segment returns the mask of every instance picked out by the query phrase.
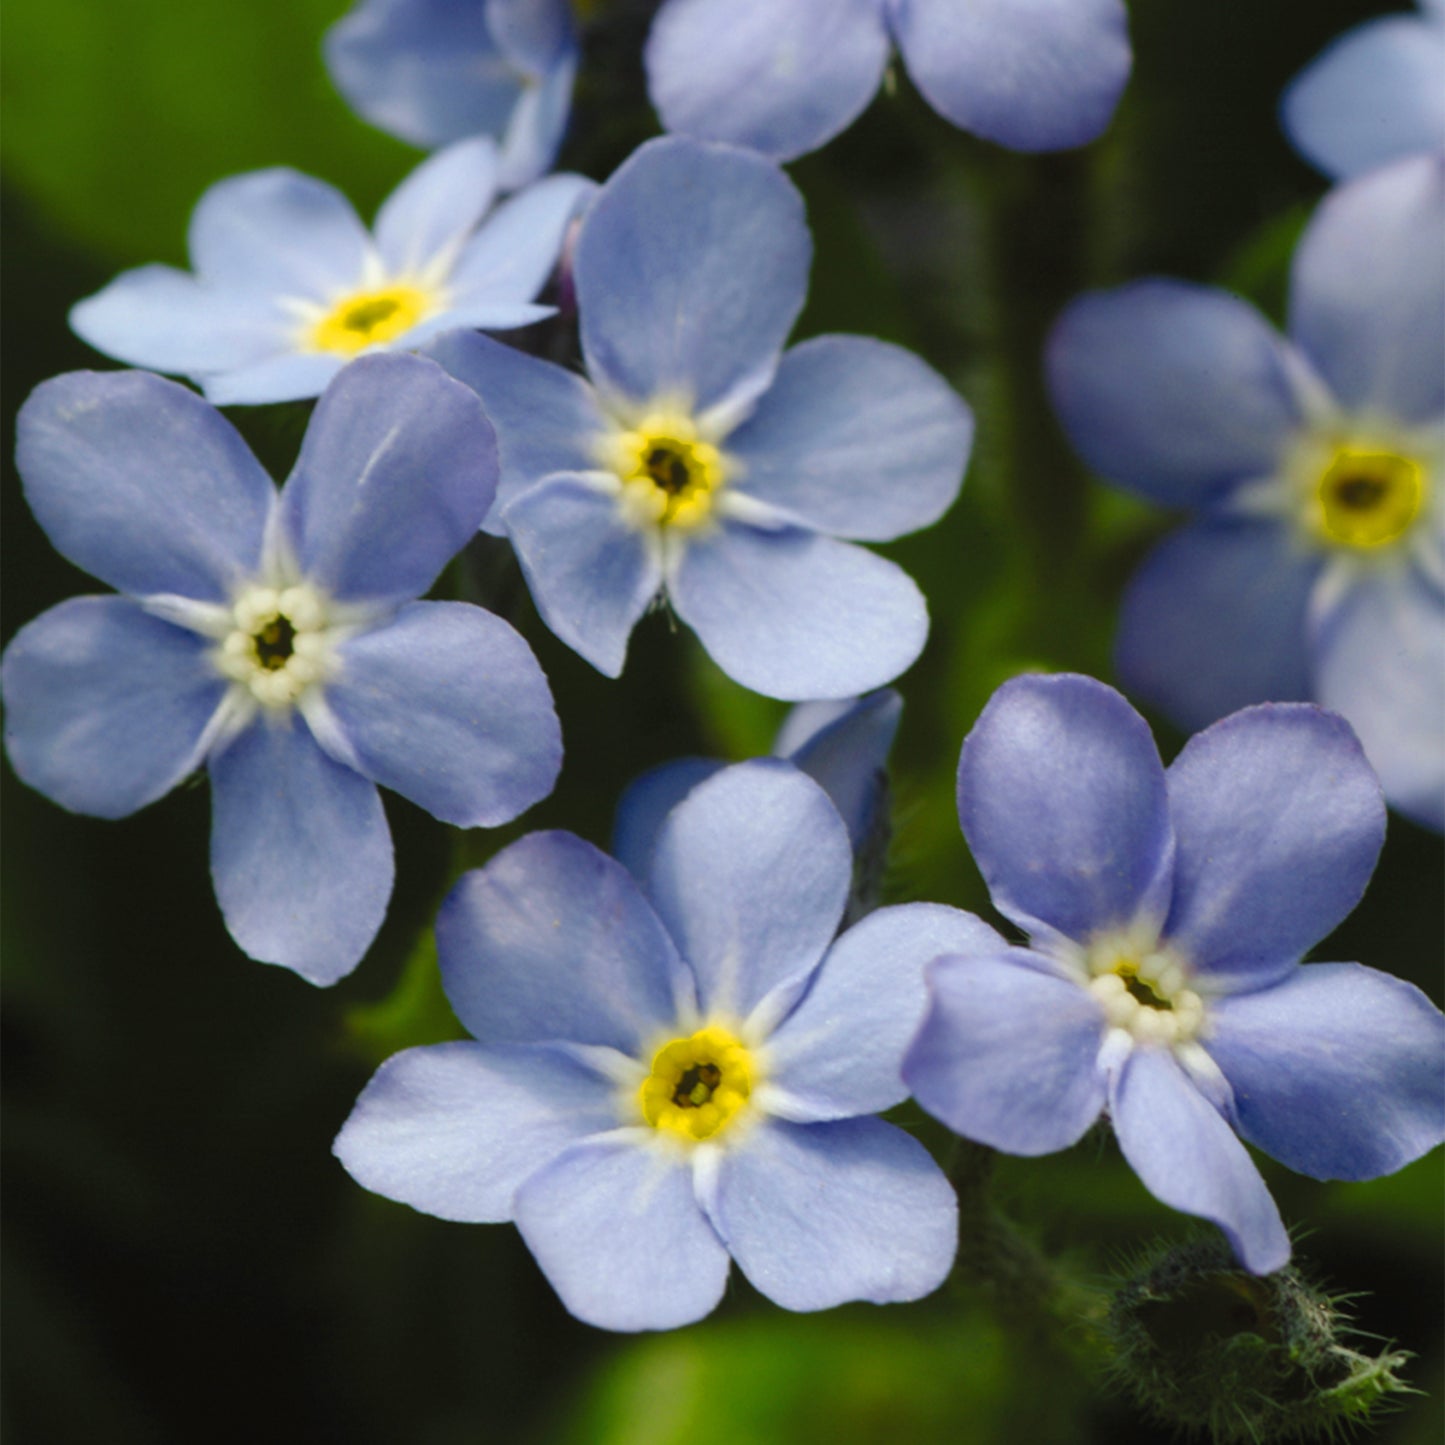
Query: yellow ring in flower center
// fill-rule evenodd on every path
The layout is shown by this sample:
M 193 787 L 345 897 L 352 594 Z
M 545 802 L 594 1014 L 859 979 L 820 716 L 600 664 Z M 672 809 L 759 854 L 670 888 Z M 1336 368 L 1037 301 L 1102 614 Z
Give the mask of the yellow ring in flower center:
M 672 1040 L 656 1052 L 650 1072 L 639 1089 L 638 1100 L 645 1122 L 692 1142 L 712 1138 L 734 1121 L 747 1105 L 754 1085 L 755 1068 L 748 1050 L 726 1029 L 711 1025 L 687 1037 Z
M 727 474 L 723 455 L 716 446 L 699 438 L 693 419 L 679 412 L 658 412 L 645 417 L 635 429 L 620 432 L 611 439 L 611 463 L 623 483 L 625 500 L 638 519 L 681 529 L 697 528 L 707 520 Z
M 1316 527 L 1325 541 L 1361 549 L 1376 548 L 1395 541 L 1411 528 L 1422 508 L 1425 490 L 1424 469 L 1417 460 L 1391 452 L 1340 447 L 1319 479 L 1316 491 Z
M 418 286 L 398 282 L 380 289 L 355 293 L 341 299 L 311 327 L 308 338 L 309 348 L 315 351 L 354 355 L 370 346 L 394 340 L 406 333 L 434 309 L 432 296 Z

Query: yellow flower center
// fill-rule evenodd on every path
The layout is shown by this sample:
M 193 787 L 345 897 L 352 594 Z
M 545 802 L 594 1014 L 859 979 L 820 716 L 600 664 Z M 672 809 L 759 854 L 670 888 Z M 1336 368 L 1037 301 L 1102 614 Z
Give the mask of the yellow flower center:
M 748 1050 L 725 1028 L 710 1026 L 666 1044 L 655 1055 L 650 1072 L 639 1090 L 638 1101 L 646 1123 L 691 1142 L 712 1138 L 729 1125 L 747 1106 L 754 1084 L 755 1068 Z
M 1377 548 L 1395 541 L 1408 531 L 1421 511 L 1425 492 L 1425 470 L 1417 460 L 1388 451 L 1364 450 L 1339 446 L 1317 484 L 1314 522 L 1319 535 L 1329 543 L 1362 549 Z
M 623 483 L 624 503 L 635 520 L 685 530 L 699 527 L 709 519 L 718 491 L 725 483 L 726 467 L 722 453 L 711 443 L 700 438 L 692 418 L 681 412 L 659 412 L 647 415 L 635 429 L 622 431 L 611 437 L 608 460 Z
M 306 340 L 310 350 L 352 356 L 371 346 L 397 339 L 435 310 L 435 298 L 420 287 L 405 283 L 396 283 L 379 289 L 355 293 L 343 298 L 311 326 Z

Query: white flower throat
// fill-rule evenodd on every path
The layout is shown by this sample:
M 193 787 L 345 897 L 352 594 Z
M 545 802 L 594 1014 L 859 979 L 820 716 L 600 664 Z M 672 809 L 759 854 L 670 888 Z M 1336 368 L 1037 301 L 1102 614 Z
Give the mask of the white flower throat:
M 1085 951 L 1084 961 L 1089 977 L 1087 987 L 1103 1007 L 1109 1025 L 1126 1031 L 1136 1042 L 1180 1045 L 1192 1042 L 1206 1021 L 1203 998 L 1189 986 L 1189 972 L 1183 960 L 1167 945 L 1141 946 L 1141 939 L 1111 934 L 1093 940 Z
M 239 592 L 230 609 L 229 626 L 212 656 L 221 674 L 244 686 L 259 705 L 272 710 L 293 707 L 307 691 L 325 679 L 332 669 L 335 641 L 327 598 L 313 585 L 303 583 L 280 588 L 256 583 Z

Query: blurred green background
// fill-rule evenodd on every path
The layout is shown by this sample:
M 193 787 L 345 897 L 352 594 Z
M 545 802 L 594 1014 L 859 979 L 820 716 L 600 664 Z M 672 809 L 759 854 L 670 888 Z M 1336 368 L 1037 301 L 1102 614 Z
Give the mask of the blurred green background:
M 434 981 L 426 928 L 450 876 L 534 826 L 567 826 L 604 845 L 618 791 L 643 766 L 692 750 L 739 757 L 766 750 L 782 708 L 742 693 L 657 615 L 639 629 L 626 677 L 610 683 L 552 640 L 486 554 L 470 561 L 531 639 L 556 690 L 568 752 L 558 792 L 512 828 L 455 841 L 426 815 L 388 795 L 400 870 L 388 925 L 354 976 L 327 992 L 242 957 L 222 929 L 206 873 L 208 801 L 203 780 L 120 824 L 66 815 L 4 774 L 4 1426 L 10 1442 L 592 1442 L 626 1445 L 801 1442 L 1132 1442 L 1165 1438 L 1085 1369 L 1078 1350 L 1012 1320 L 1006 1303 L 961 1283 L 915 1306 L 790 1317 L 737 1278 L 716 1317 L 672 1336 L 629 1340 L 594 1332 L 564 1314 L 511 1228 L 448 1225 L 361 1191 L 329 1156 L 329 1143 L 374 1065 L 393 1049 L 455 1032 Z M 1155 271 L 1235 285 L 1278 318 L 1293 237 L 1326 186 L 1290 153 L 1274 122 L 1279 89 L 1334 33 L 1385 7 L 1354 0 L 1135 0 L 1135 77 L 1106 140 L 1077 155 L 1013 157 L 950 129 L 898 81 L 845 137 L 792 169 L 807 197 L 817 246 L 812 295 L 800 331 L 861 330 L 914 346 L 972 402 L 980 430 L 964 498 L 934 530 L 886 549 L 919 579 L 935 621 L 927 653 L 900 684 L 907 706 L 895 758 L 896 839 L 888 896 L 988 907 L 956 827 L 951 784 L 960 739 L 997 683 L 1027 666 L 1109 673 L 1116 597 L 1135 560 L 1170 521 L 1086 478 L 1048 417 L 1038 372 L 1039 343 L 1058 308 L 1081 288 Z M 125 265 L 184 261 L 184 222 L 205 185 L 237 170 L 287 163 L 335 182 L 368 214 L 419 157 L 354 118 L 328 84 L 316 43 L 343 0 L 7 0 L 4 56 L 4 637 L 46 606 L 95 585 L 55 555 L 25 509 L 11 463 L 14 411 L 35 383 L 66 369 L 108 365 L 67 332 L 66 309 Z M 1418 1354 L 1409 1374 L 1424 1391 L 1382 1422 L 1378 1439 L 1408 1445 L 1441 1439 L 1439 1155 L 1373 1185 L 1323 1185 L 1263 1166 L 1316 1274 L 1359 1298 L 1359 1325 Z M 1192 1232 L 1142 1190 L 1107 1141 L 1093 1136 L 1064 1156 L 1001 1164 L 998 1194 L 1032 1237 L 1093 1282 L 1148 1241 Z M 1363 906 L 1317 956 L 1355 958 L 1412 978 L 1440 999 L 1441 841 L 1393 818 L 1383 862 Z M 654 127 L 636 57 L 641 20 L 623 16 L 591 46 L 564 163 L 602 179 Z M 299 441 L 305 408 L 233 414 L 280 477 Z M 903 1118 L 942 1154 L 944 1133 L 913 1111 Z M 1166 757 L 1182 741 L 1159 726 Z

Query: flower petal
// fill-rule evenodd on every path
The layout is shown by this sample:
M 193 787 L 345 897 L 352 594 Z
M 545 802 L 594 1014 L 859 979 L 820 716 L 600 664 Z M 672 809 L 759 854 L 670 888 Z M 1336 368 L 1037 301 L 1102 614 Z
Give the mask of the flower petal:
M 750 147 L 776 160 L 790 160 L 815 149 L 845 129 L 863 111 L 878 88 L 890 47 L 879 0 L 793 0 L 782 6 L 775 0 L 669 0 L 657 14 L 645 50 L 649 93 L 666 130 Z
M 669 1330 L 704 1317 L 721 1301 L 729 1268 L 728 1254 L 694 1198 L 691 1172 L 677 1156 L 629 1138 L 576 1144 L 525 1182 L 515 1197 L 515 1218 L 522 1237 L 569 1312 L 586 1323 L 616 1331 Z
M 1132 65 L 1125 8 L 1119 0 L 971 0 L 964 6 L 952 0 L 890 0 L 894 32 L 911 78 L 932 106 L 957 126 L 1020 151 L 1043 151 L 1080 146 L 1098 137 L 1108 125 Z
M 1445 410 L 1445 263 L 1441 258 L 1440 237 L 1445 231 L 1445 158 L 1431 155 L 1397 162 L 1333 189 L 1318 207 L 1296 250 L 1291 276 L 1290 332 L 1344 405 L 1353 410 L 1377 412 L 1407 422 L 1429 422 Z
M 493 826 L 509 821 L 551 792 L 562 760 L 561 734 L 547 682 L 528 645 L 508 623 L 480 608 L 461 603 L 417 602 L 404 607 L 390 624 L 356 636 L 341 647 L 342 674 L 326 686 L 326 699 L 353 748 L 361 771 L 375 782 L 399 792 L 440 819 L 462 827 Z
M 923 1107 L 961 1135 L 1009 1153 L 1033 1156 L 1057 1151 L 1075 1143 L 1097 1119 L 1105 1102 L 1105 1083 L 1097 1062 L 1105 1024 L 1099 1003 L 1081 986 L 1032 964 L 1024 950 L 1010 950 L 999 938 L 993 948 L 952 949 L 926 971 L 931 1004 L 903 1066 L 903 1079 Z
M 1147 725 L 1120 694 L 1089 677 L 1064 675 L 1015 677 L 996 691 L 963 744 L 958 774 L 958 804 L 963 833 L 988 885 L 995 906 L 1026 931 L 1083 942 L 1101 930 L 1125 926 L 1138 917 L 1164 916 L 1172 877 L 1173 844 L 1162 765 Z
M 475 136 L 442 149 L 422 163 L 392 193 L 377 213 L 374 230 L 378 251 L 390 272 L 416 273 L 425 270 L 435 259 L 454 257 L 491 207 L 497 188 L 497 144 L 489 136 Z
M 670 761 L 644 772 L 627 786 L 618 802 L 610 851 L 645 886 L 657 835 L 668 814 L 699 783 L 719 772 L 727 765 L 720 760 L 688 757 Z
M 1186 1075 L 1170 1052 L 1157 1048 L 1135 1049 L 1111 1081 L 1110 1114 L 1123 1154 L 1150 1192 L 1169 1207 L 1210 1220 L 1223 1230 L 1236 1254 L 1251 1273 L 1266 1274 L 1284 1267 L 1290 1256 L 1290 1243 L 1276 1207 L 1258 1171 L 1222 1116 Z
M 1218 1001 L 1211 1008 L 1207 1049 L 1232 1085 L 1241 1135 L 1290 1167 L 1316 1178 L 1362 1180 L 1395 1172 L 1445 1139 L 1445 1017 L 1416 986 L 1356 963 L 1307 965 L 1292 971 L 1277 985 Z
M 256 405 L 307 399 L 318 396 L 347 363 L 346 358 L 336 353 L 281 354 L 230 370 L 201 375 L 198 380 L 208 401 L 217 406 Z
M 903 1101 L 909 1092 L 900 1072 L 904 1055 L 922 1020 L 929 999 L 924 980 L 925 966 L 941 954 L 1003 952 L 1008 947 L 991 928 L 972 915 L 943 905 L 920 903 L 877 909 L 843 934 L 829 950 L 800 1003 L 767 1040 L 768 1080 L 788 1095 L 787 1117 L 809 1121 L 879 1112 Z
M 590 374 L 603 390 L 637 404 L 670 397 L 701 412 L 722 404 L 737 408 L 756 398 L 770 383 L 784 342 L 805 299 L 811 246 L 800 195 L 779 169 L 757 154 L 679 138 L 663 138 L 645 143 L 614 173 L 591 206 L 577 244 L 575 270 L 583 350 Z
M 504 190 L 515 190 L 537 180 L 552 166 L 567 130 L 578 62 L 575 54 L 569 53 L 554 64 L 536 83 L 525 85 L 516 101 L 502 136 L 499 179 Z
M 120 590 L 137 594 L 172 593 L 203 600 L 221 601 L 259 565 L 263 533 L 276 496 L 274 486 L 230 423 L 211 406 L 182 386 L 143 372 L 76 372 L 44 381 L 23 404 L 17 422 L 16 459 L 31 509 L 57 549 L 78 566 Z
M 232 937 L 250 957 L 288 967 L 316 985 L 330 985 L 351 971 L 369 947 L 385 915 L 394 877 L 393 852 L 385 816 L 374 784 L 324 754 L 299 717 L 264 718 L 247 728 L 209 762 L 213 799 L 211 866 L 217 897 Z
M 749 419 L 727 439 L 726 451 L 743 465 L 735 488 L 782 510 L 807 527 L 854 540 L 889 540 L 935 522 L 956 499 L 967 461 L 974 427 L 968 408 L 938 374 L 907 350 L 863 337 L 825 335 L 786 352 L 772 384 Z
M 658 834 L 649 875 L 649 896 L 697 980 L 703 1015 L 717 1013 L 745 1020 L 764 997 L 782 989 L 790 1005 L 833 939 L 846 902 L 851 878 L 851 854 L 844 825 L 820 788 L 790 765 L 770 758 L 734 765 L 695 787 L 671 813 Z
M 1054 405 L 1065 431 L 1086 462 L 1103 476 L 1168 506 L 1198 506 L 1239 480 L 1272 474 L 1301 416 L 1299 392 L 1291 373 L 1301 365 L 1269 323 L 1251 306 L 1225 291 L 1162 279 L 1145 279 L 1110 291 L 1087 294 L 1073 301 L 1054 326 L 1046 350 L 1047 377 Z
M 544 832 L 527 835 L 492 858 L 484 868 L 465 874 L 446 899 L 437 918 L 437 941 L 443 984 L 459 1020 L 485 1043 L 569 1042 L 613 1047 L 634 1055 L 678 1015 L 678 982 L 684 978 L 676 950 L 636 883 L 621 865 L 570 833 Z
M 929 630 L 926 603 L 912 580 L 894 564 L 857 546 L 801 529 L 767 530 L 727 521 L 713 533 L 690 541 L 667 585 L 677 615 L 696 631 L 713 660 L 734 680 L 764 695 L 792 700 L 837 698 L 857 694 L 891 681 L 910 666 L 921 651 Z
M 1385 812 L 1377 782 L 1351 729 L 1341 717 L 1306 704 L 1268 704 L 1238 712 L 1190 739 L 1166 774 L 1176 845 L 1174 900 L 1165 932 L 1195 968 L 1214 985 L 1256 987 L 1288 968 L 1354 910 L 1373 871 L 1384 838 Z
M 611 1085 L 561 1052 L 539 1047 L 487 1047 L 468 1041 L 408 1049 L 388 1059 L 369 1082 L 333 1144 L 333 1152 L 357 1182 L 377 1193 L 443 1219 L 485 1223 L 510 1221 L 514 1194 L 525 1181 L 575 1141 L 616 1127 Z
M 705 1201 L 711 1219 L 751 1284 L 776 1303 L 790 1310 L 813 1311 L 860 1299 L 880 1304 L 916 1300 L 936 1289 L 948 1275 L 957 1247 L 957 1203 L 951 1187 L 924 1147 L 907 1134 L 875 1118 L 866 1117 L 805 1125 L 770 1120 L 722 1158 L 713 1197 Z
M 13 768 L 25 783 L 72 811 L 110 818 L 124 817 L 166 793 L 203 762 L 210 728 L 227 686 L 207 660 L 205 639 L 146 614 L 129 599 L 108 596 L 73 598 L 44 613 L 19 631 L 5 651 L 0 675 L 6 710 L 6 745 Z
M 428 359 L 404 355 L 376 355 L 355 361 L 329 386 L 313 414 L 296 464 L 283 492 L 282 513 L 306 578 L 343 600 L 401 600 L 419 596 L 476 531 L 492 500 L 497 472 L 495 439 L 477 398 Z

